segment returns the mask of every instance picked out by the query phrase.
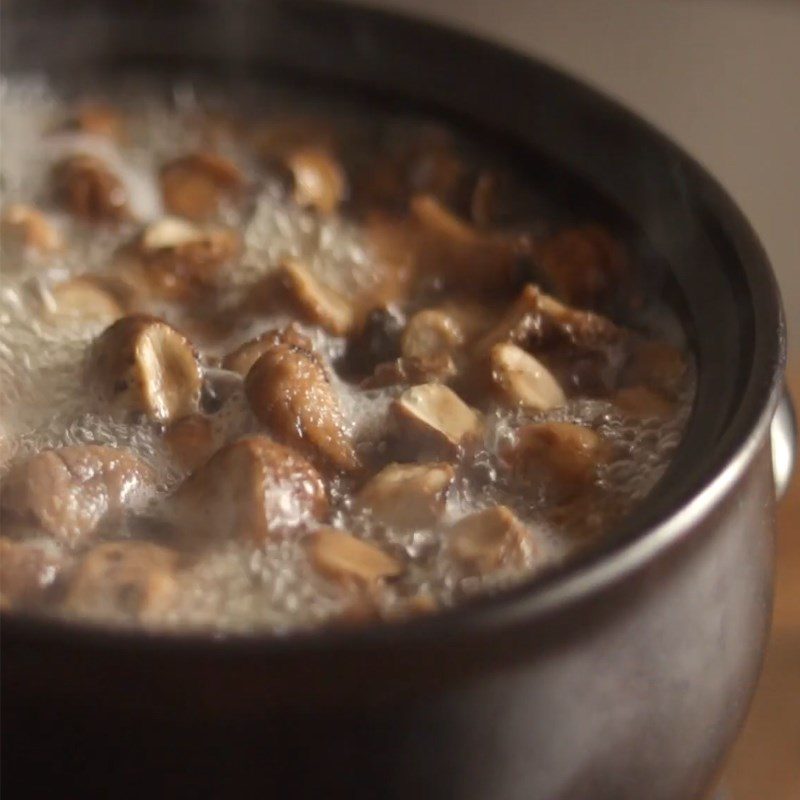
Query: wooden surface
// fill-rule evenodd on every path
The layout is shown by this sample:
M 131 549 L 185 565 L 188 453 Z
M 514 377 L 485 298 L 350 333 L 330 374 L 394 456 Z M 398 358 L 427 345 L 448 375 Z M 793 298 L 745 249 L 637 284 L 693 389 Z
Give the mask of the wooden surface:
M 791 485 L 779 509 L 779 529 L 777 551 L 777 580 L 773 628 L 760 682 L 746 725 L 729 759 L 723 783 L 727 791 L 726 800 L 800 800 L 800 471 L 796 471 Z M 796 363 L 790 381 L 796 408 L 800 408 L 800 365 Z

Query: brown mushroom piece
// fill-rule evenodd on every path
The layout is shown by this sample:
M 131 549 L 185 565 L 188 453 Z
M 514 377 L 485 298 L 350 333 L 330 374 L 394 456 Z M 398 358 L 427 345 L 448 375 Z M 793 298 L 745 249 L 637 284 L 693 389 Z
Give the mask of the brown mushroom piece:
M 608 319 L 595 313 L 572 308 L 545 294 L 535 284 L 527 284 L 507 312 L 475 345 L 475 352 L 486 355 L 496 343 L 508 341 L 523 347 L 538 346 L 548 346 L 554 343 L 564 343 L 574 346 L 596 349 L 619 340 L 624 333 Z
M 46 315 L 52 321 L 58 323 L 71 321 L 85 323 L 111 324 L 124 315 L 123 308 L 111 292 L 106 289 L 103 280 L 93 275 L 80 275 L 57 284 L 50 289 L 46 309 Z
M 122 182 L 101 159 L 88 155 L 75 155 L 67 158 L 56 165 L 53 172 L 56 196 L 65 208 L 75 216 L 93 223 L 119 223 L 131 218 L 126 188 Z
M 630 264 L 625 248 L 618 242 L 600 225 L 591 224 L 562 230 L 537 242 L 535 246 L 536 261 L 548 277 L 557 295 L 564 298 L 571 305 L 594 307 L 608 300 L 621 290 L 622 285 L 630 273 Z
M 236 198 L 244 189 L 244 179 L 238 167 L 226 157 L 212 152 L 198 152 L 181 157 L 169 162 L 162 167 L 160 177 L 163 198 L 166 208 L 172 213 L 197 221 L 205 220 L 216 214 L 223 200 Z
M 4 252 L 14 257 L 31 254 L 41 257 L 53 254 L 62 248 L 62 240 L 58 231 L 43 213 L 32 206 L 21 204 L 11 204 L 4 209 L 0 221 L 0 236 Z M 10 266 L 4 259 L 3 269 Z
M 318 147 L 303 147 L 294 150 L 286 156 L 285 163 L 293 177 L 293 199 L 301 206 L 314 208 L 322 214 L 331 214 L 336 210 L 344 197 L 346 189 L 346 181 L 342 167 L 331 153 Z
M 626 415 L 642 419 L 664 419 L 670 416 L 674 411 L 675 406 L 672 402 L 659 393 L 645 386 L 633 386 L 620 389 L 611 397 L 611 402 Z
M 496 393 L 503 402 L 508 405 L 534 411 L 547 411 L 564 405 L 567 399 L 557 380 L 541 362 L 514 344 L 506 342 L 494 345 L 491 350 L 489 359 L 492 381 Z
M 87 552 L 70 575 L 65 591 L 62 607 L 65 612 L 72 615 L 97 619 L 112 619 L 130 622 L 159 622 L 173 601 L 178 587 L 176 575 L 179 557 L 175 551 L 144 541 L 116 541 L 98 544 Z
M 194 299 L 202 292 L 209 292 L 217 288 L 238 255 L 241 246 L 238 234 L 232 229 L 216 226 L 198 226 L 177 218 L 166 217 L 148 226 L 132 245 L 122 249 L 117 260 L 117 271 L 140 283 L 146 293 L 174 300 Z
M 342 336 L 349 334 L 355 323 L 355 315 L 353 305 L 344 297 L 336 291 L 326 286 L 312 275 L 310 271 L 298 262 L 289 260 L 281 264 L 276 273 L 275 279 L 286 294 L 291 305 L 309 322 L 319 325 L 333 335 Z
M 684 383 L 688 367 L 686 358 L 680 350 L 667 342 L 650 340 L 638 342 L 635 344 L 623 371 L 623 381 L 630 386 L 643 385 L 652 390 L 672 398 L 677 397 Z
M 4 479 L 0 501 L 4 523 L 12 527 L 33 528 L 48 534 L 61 543 L 71 547 L 81 545 L 103 528 L 118 521 L 127 510 L 139 507 L 152 494 L 154 478 L 151 468 L 128 450 L 98 445 L 76 445 L 41 452 L 12 467 Z
M 440 274 L 447 284 L 466 292 L 506 291 L 514 287 L 517 280 L 519 261 L 530 256 L 528 239 L 521 237 L 515 238 L 497 233 L 481 231 L 455 216 L 431 195 L 419 195 L 411 200 L 411 214 L 418 233 L 418 248 L 417 255 L 421 274 Z
M 368 512 L 375 520 L 388 527 L 400 529 L 413 529 L 430 527 L 436 523 L 444 513 L 447 491 L 454 481 L 455 471 L 451 464 L 443 463 L 410 464 L 394 463 L 385 467 L 368 481 L 357 494 L 355 500 L 357 507 Z
M 202 387 L 202 374 L 196 353 L 190 342 L 180 333 L 162 320 L 146 315 L 130 315 L 122 318 L 105 330 L 90 346 L 88 365 L 89 376 L 103 399 L 115 408 L 130 412 L 141 413 L 161 422 L 167 422 L 197 411 Z
M 371 375 L 360 383 L 360 387 L 365 390 L 383 388 L 400 385 L 411 386 L 430 383 L 446 383 L 457 376 L 458 370 L 452 357 L 448 355 L 422 359 L 416 358 L 399 358 L 391 361 L 378 364 Z
M 432 447 L 447 458 L 457 455 L 461 448 L 480 438 L 483 429 L 482 420 L 477 412 L 461 400 L 459 396 L 445 385 L 436 383 L 428 383 L 409 388 L 392 404 L 391 409 L 401 433 L 409 438 L 405 442 L 424 447 Z
M 564 422 L 546 422 L 524 426 L 517 431 L 516 443 L 505 451 L 504 457 L 515 475 L 525 481 L 540 481 L 549 486 L 550 491 L 557 497 L 566 498 L 586 488 L 593 480 L 598 465 L 608 461 L 611 455 L 608 443 L 594 431 L 582 425 Z
M 324 518 L 328 512 L 328 502 L 324 483 L 319 473 L 308 461 L 291 448 L 279 444 L 265 436 L 251 436 L 239 440 L 220 449 L 184 481 L 167 501 L 167 513 L 175 524 L 177 538 L 192 546 L 234 539 L 260 543 L 280 534 L 297 529 Z
M 73 117 L 67 123 L 66 128 L 95 136 L 99 136 L 112 140 L 120 140 L 123 136 L 123 121 L 119 112 L 112 106 L 104 102 L 84 102 L 76 109 Z
M 222 362 L 222 367 L 245 376 L 254 364 L 267 350 L 278 344 L 285 344 L 308 351 L 313 350 L 313 345 L 310 339 L 301 332 L 295 325 L 293 324 L 281 329 L 271 329 L 258 336 L 244 343 L 225 356 Z
M 468 515 L 455 523 L 446 533 L 447 546 L 454 558 L 470 571 L 482 575 L 489 574 L 505 566 L 522 567 L 533 546 L 528 529 L 507 506 L 495 506 Z
M 360 464 L 349 435 L 346 430 L 346 422 L 336 393 L 319 357 L 312 351 L 286 343 L 280 343 L 268 349 L 253 365 L 245 378 L 245 392 L 250 405 L 259 420 L 280 440 L 297 448 L 316 463 L 347 471 L 357 470 Z
M 311 563 L 318 572 L 339 583 L 346 585 L 355 584 L 359 586 L 369 587 L 384 579 L 399 576 L 404 570 L 404 566 L 399 560 L 391 556 L 375 545 L 359 539 L 347 532 L 324 526 L 310 536 L 308 543 L 308 552 Z
M 16 541 L 4 536 L 0 536 L 0 608 L 30 607 L 43 601 L 47 593 L 66 563 L 66 558 L 52 542 L 44 541 Z
M 190 414 L 172 423 L 164 432 L 164 441 L 172 456 L 182 469 L 190 470 L 195 468 L 206 461 L 213 452 L 215 439 L 212 419 L 202 414 Z

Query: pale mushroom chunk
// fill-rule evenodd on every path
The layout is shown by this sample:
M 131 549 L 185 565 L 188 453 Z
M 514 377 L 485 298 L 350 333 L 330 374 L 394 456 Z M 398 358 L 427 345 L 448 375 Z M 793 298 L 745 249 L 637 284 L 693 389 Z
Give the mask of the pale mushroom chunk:
M 404 358 L 421 359 L 434 359 L 452 355 L 464 342 L 465 337 L 457 320 L 440 309 L 425 309 L 415 314 L 408 322 L 401 340 L 401 351 Z
M 57 284 L 50 289 L 45 308 L 46 316 L 55 323 L 68 322 L 94 323 L 107 325 L 113 323 L 124 315 L 123 308 L 111 292 L 104 287 L 101 280 L 91 275 L 80 275 Z
M 60 233 L 42 212 L 32 206 L 21 204 L 11 204 L 4 209 L 0 221 L 0 243 L 2 244 L 3 252 L 15 257 L 22 255 L 32 254 L 41 257 L 58 252 L 62 247 L 62 239 Z M 10 265 L 4 259 L 3 268 L 7 269 Z
M 118 268 L 134 273 L 138 271 L 149 292 L 168 299 L 187 300 L 202 292 L 208 292 L 218 287 L 227 275 L 240 251 L 239 235 L 231 229 L 218 226 L 198 226 L 177 218 L 166 217 L 148 226 L 132 247 L 125 248 L 120 255 Z
M 16 541 L 4 536 L 0 536 L 0 609 L 29 606 L 43 601 L 47 593 L 66 563 L 66 558 L 51 541 Z
M 285 163 L 292 174 L 294 183 L 293 196 L 298 205 L 313 207 L 325 215 L 334 212 L 344 197 L 346 189 L 345 174 L 338 162 L 330 153 L 320 148 L 306 147 L 296 149 L 287 156 Z
M 399 560 L 391 556 L 375 545 L 357 538 L 349 533 L 329 527 L 317 529 L 310 537 L 308 544 L 308 552 L 311 563 L 316 570 L 332 580 L 346 585 L 352 583 L 367 586 L 372 585 L 383 579 L 399 576 L 404 570 L 404 566 Z
M 164 203 L 169 212 L 197 221 L 205 220 L 216 214 L 224 200 L 235 199 L 244 190 L 244 179 L 238 167 L 226 157 L 212 152 L 199 152 L 180 157 L 162 166 L 160 178 Z
M 347 335 L 352 329 L 355 323 L 354 307 L 344 297 L 334 290 L 324 285 L 314 277 L 308 269 L 298 262 L 289 260 L 280 265 L 275 276 L 288 296 L 288 300 L 307 321 L 319 325 L 327 331 L 335 335 Z
M 461 400 L 459 396 L 445 385 L 437 383 L 428 383 L 408 388 L 392 405 L 392 411 L 401 433 L 425 445 L 433 446 L 444 454 L 455 456 L 463 446 L 479 439 L 483 429 L 482 420 L 477 412 Z
M 182 469 L 193 469 L 206 461 L 211 455 L 214 449 L 215 439 L 213 424 L 210 418 L 201 414 L 191 414 L 172 423 L 164 432 L 164 441 L 172 456 Z
M 519 567 L 523 565 L 527 556 L 533 549 L 530 533 L 526 527 L 507 506 L 495 506 L 471 514 L 458 521 L 447 531 L 446 538 L 448 547 L 454 558 L 470 571 L 483 576 L 504 567 Z
M 222 362 L 222 367 L 244 376 L 248 373 L 253 365 L 267 350 L 278 344 L 285 344 L 308 351 L 313 350 L 313 345 L 310 339 L 306 336 L 293 324 L 281 329 L 270 329 L 257 337 L 247 341 L 225 356 Z
M 198 409 L 202 385 L 202 373 L 194 348 L 182 334 L 160 319 L 145 315 L 132 315 L 120 319 L 104 331 L 90 347 L 88 368 L 90 377 L 103 399 L 116 409 L 143 414 L 161 422 L 167 422 L 194 412 Z
M 70 547 L 79 545 L 90 539 L 103 528 L 121 519 L 128 509 L 137 509 L 154 491 L 154 476 L 150 467 L 128 450 L 98 445 L 76 445 L 41 452 L 14 466 L 4 478 L 0 500 L 4 523 L 14 527 L 32 528 L 50 535 L 57 541 Z
M 500 343 L 493 346 L 490 355 L 490 366 L 492 381 L 498 396 L 508 405 L 535 411 L 547 411 L 564 405 L 566 398 L 558 382 L 545 366 L 533 356 L 511 343 Z
M 123 183 L 101 159 L 87 155 L 74 155 L 56 165 L 53 172 L 56 194 L 62 205 L 75 216 L 92 223 L 118 223 L 129 219 L 131 215 L 128 203 L 127 191 Z
M 568 496 L 585 488 L 594 478 L 598 465 L 607 462 L 611 456 L 609 444 L 599 435 L 591 429 L 581 425 L 563 422 L 548 422 L 524 426 L 517 431 L 516 443 L 504 454 L 515 475 L 525 480 L 542 481 L 549 484 L 556 495 Z
M 453 482 L 455 474 L 454 468 L 447 463 L 408 464 L 396 463 L 387 466 L 369 480 L 356 495 L 356 505 L 369 513 L 373 519 L 391 528 L 404 529 L 426 528 L 435 524 L 444 513 L 447 492 Z
M 179 554 L 164 547 L 144 541 L 117 541 L 98 544 L 86 553 L 71 574 L 66 587 L 63 608 L 67 614 L 95 619 L 111 619 L 129 622 L 142 621 L 159 622 L 170 607 L 178 589 L 177 574 Z
M 250 406 L 260 421 L 280 440 L 299 449 L 314 462 L 346 471 L 356 470 L 360 466 L 337 395 L 319 358 L 315 353 L 289 344 L 282 343 L 269 348 L 253 365 L 245 378 L 245 390 Z
M 328 501 L 323 480 L 315 468 L 297 452 L 264 436 L 251 436 L 239 440 L 220 449 L 184 481 L 167 501 L 167 512 L 175 524 L 177 538 L 193 546 L 228 540 L 248 541 L 257 544 L 324 518 L 328 512 Z

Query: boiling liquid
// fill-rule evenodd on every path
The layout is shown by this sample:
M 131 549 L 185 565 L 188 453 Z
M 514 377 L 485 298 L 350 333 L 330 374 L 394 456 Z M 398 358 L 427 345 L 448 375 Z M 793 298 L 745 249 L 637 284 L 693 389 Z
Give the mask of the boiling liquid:
M 66 249 L 45 263 L 33 256 L 4 258 L 0 300 L 0 455 L 3 471 L 13 462 L 46 448 L 89 443 L 128 448 L 153 465 L 158 475 L 157 491 L 148 514 L 157 520 L 160 502 L 185 476 L 162 445 L 162 428 L 153 421 L 116 419 L 91 392 L 85 380 L 85 349 L 104 326 L 54 323 L 44 313 L 50 286 L 72 275 L 106 271 L 116 250 L 134 236 L 140 227 L 130 222 L 115 228 L 81 224 L 49 203 L 47 176 L 52 163 L 67 152 L 91 152 L 107 160 L 124 180 L 140 220 L 157 219 L 162 213 L 156 181 L 159 165 L 198 147 L 198 131 L 190 121 L 195 101 L 192 91 L 176 90 L 171 103 L 143 91 L 127 100 L 129 126 L 125 143 L 119 146 L 84 135 L 45 135 L 69 109 L 43 82 L 15 79 L 2 84 L 2 203 L 27 202 L 46 210 L 65 237 Z M 551 413 L 527 416 L 524 421 L 560 420 L 590 425 L 612 445 L 613 461 L 599 468 L 592 501 L 555 508 L 544 486 L 530 485 L 522 493 L 511 490 L 501 478 L 496 450 L 524 420 L 515 412 L 496 410 L 488 412 L 484 450 L 476 454 L 469 476 L 459 478 L 448 495 L 445 518 L 436 529 L 403 531 L 382 528 L 352 508 L 351 485 L 342 478 L 330 485 L 333 523 L 404 557 L 408 571 L 375 600 L 385 617 L 403 613 L 410 598 L 428 598 L 445 607 L 481 591 L 515 583 L 562 559 L 608 532 L 659 481 L 681 436 L 692 399 L 692 381 L 688 378 L 676 414 L 666 421 L 626 419 L 606 401 L 578 399 Z M 349 610 L 354 595 L 313 571 L 301 536 L 285 536 L 258 547 L 231 542 L 206 551 L 180 573 L 178 596 L 166 615 L 152 624 L 171 627 L 282 631 L 316 625 Z M 357 225 L 337 216 L 323 219 L 288 202 L 279 185 L 234 140 L 222 140 L 219 148 L 233 157 L 260 190 L 246 208 L 225 210 L 225 222 L 242 229 L 245 251 L 224 302 L 234 305 L 286 256 L 297 258 L 330 284 L 345 291 L 370 286 L 374 256 Z M 467 576 L 443 545 L 447 525 L 465 514 L 500 503 L 509 505 L 530 528 L 532 537 L 526 565 L 507 565 L 484 577 Z M 401 391 L 395 388 L 363 392 L 330 372 L 351 431 L 359 446 L 377 445 L 385 434 L 390 401 Z M 261 430 L 244 397 L 241 379 L 227 377 L 220 407 L 212 415 L 217 445 Z M 287 313 L 256 314 L 223 338 L 198 343 L 209 364 L 253 336 L 291 321 Z M 344 353 L 345 342 L 314 327 L 300 326 L 330 364 Z M 185 309 L 166 304 L 152 310 L 179 327 L 187 322 Z M 122 538 L 142 531 L 140 518 L 114 532 Z M 108 610 L 98 609 L 97 618 L 122 623 Z M 42 613 L 62 614 L 56 603 Z

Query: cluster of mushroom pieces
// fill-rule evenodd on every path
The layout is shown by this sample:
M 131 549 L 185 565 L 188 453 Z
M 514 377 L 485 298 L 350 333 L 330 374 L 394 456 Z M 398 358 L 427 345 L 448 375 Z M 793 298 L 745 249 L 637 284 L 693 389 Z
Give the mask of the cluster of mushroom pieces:
M 69 613 L 92 615 L 99 607 L 131 620 L 158 620 L 173 600 L 183 566 L 213 545 L 232 540 L 257 546 L 281 536 L 303 536 L 311 568 L 363 601 L 405 574 L 408 558 L 352 531 L 331 527 L 331 483 L 345 481 L 355 515 L 396 531 L 441 528 L 444 547 L 465 574 L 484 575 L 506 566 L 528 567 L 537 561 L 536 536 L 509 506 L 490 506 L 446 522 L 446 497 L 486 444 L 486 415 L 502 407 L 524 420 L 494 458 L 513 485 L 544 484 L 559 504 L 591 488 L 598 466 L 613 458 L 612 448 L 589 426 L 536 419 L 581 395 L 604 397 L 624 414 L 657 417 L 671 414 L 687 367 L 677 348 L 633 334 L 597 313 L 564 304 L 520 276 L 520 263 L 571 303 L 600 306 L 629 270 L 622 248 L 598 226 L 565 229 L 544 237 L 521 236 L 496 226 L 504 181 L 486 169 L 471 182 L 467 216 L 454 212 L 453 189 L 465 185 L 465 167 L 442 141 L 350 174 L 329 126 L 317 120 L 280 120 L 248 135 L 266 165 L 284 170 L 293 202 L 324 216 L 350 208 L 361 220 L 377 278 L 368 291 L 345 293 L 319 279 L 307 265 L 287 258 L 251 291 L 235 315 L 289 308 L 302 326 L 271 327 L 217 359 L 206 356 L 186 332 L 197 319 L 225 326 L 214 303 L 235 270 L 242 248 L 240 232 L 218 222 L 221 207 L 243 202 L 253 188 L 237 164 L 212 149 L 189 153 L 164 164 L 158 177 L 166 216 L 139 229 L 105 272 L 79 275 L 51 287 L 42 315 L 58 323 L 66 319 L 105 326 L 87 349 L 87 384 L 110 412 L 129 419 L 149 419 L 162 433 L 164 446 L 184 479 L 159 505 L 170 532 L 159 540 L 113 538 L 129 516 L 149 507 L 158 490 L 152 468 L 129 450 L 86 444 L 44 451 L 13 465 L 4 480 L 0 505 L 8 533 L 0 539 L 3 605 L 15 607 L 43 601 L 55 592 Z M 123 182 L 101 158 L 77 153 L 54 166 L 54 195 L 68 212 L 90 225 L 130 225 L 134 219 Z M 4 245 L 45 260 L 66 246 L 47 216 L 31 206 L 13 205 L 2 213 Z M 225 442 L 206 403 L 211 375 L 221 367 L 244 395 L 259 429 Z M 389 390 L 393 397 L 380 442 L 358 441 L 339 394 L 343 378 L 365 394 Z M 125 124 L 106 106 L 87 106 L 69 123 L 86 133 L 122 142 Z M 316 328 L 346 340 L 345 355 L 337 365 L 326 362 L 305 331 Z M 146 312 L 155 301 L 188 309 L 186 330 Z M 407 601 L 409 611 L 434 608 L 432 599 L 418 594 Z

